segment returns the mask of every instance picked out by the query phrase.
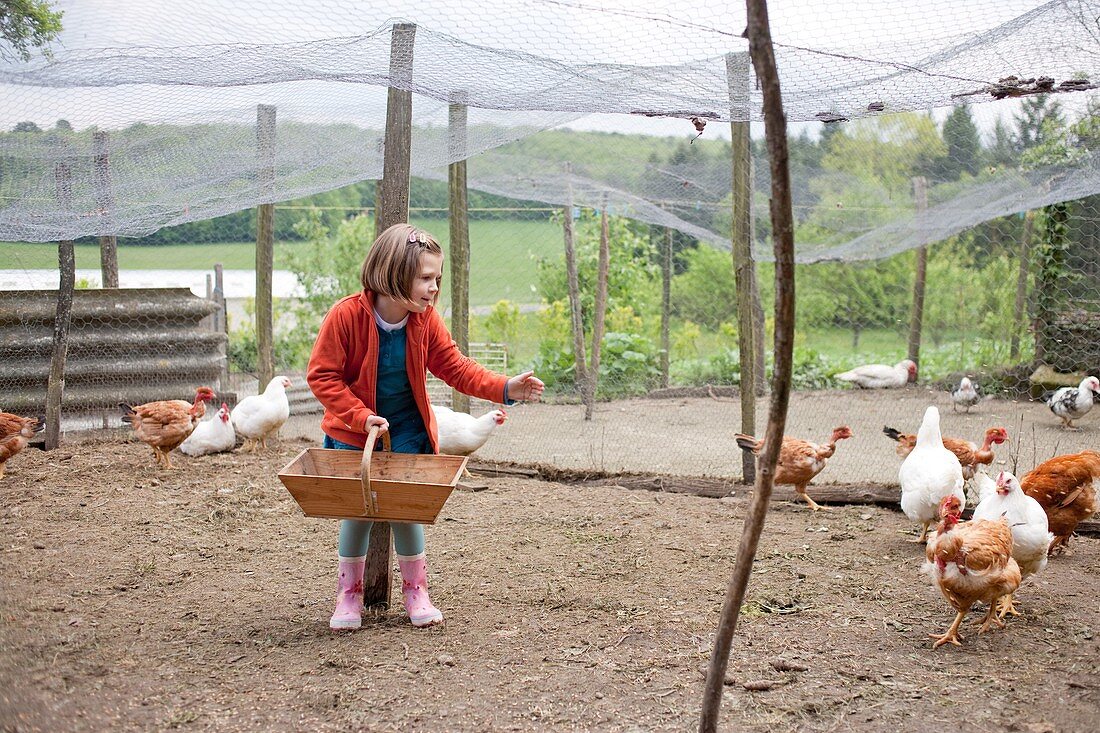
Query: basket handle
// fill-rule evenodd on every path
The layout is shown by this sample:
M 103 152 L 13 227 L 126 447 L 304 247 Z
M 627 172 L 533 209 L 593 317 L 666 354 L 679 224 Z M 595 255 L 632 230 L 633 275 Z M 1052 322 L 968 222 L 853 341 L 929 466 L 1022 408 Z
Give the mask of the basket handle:
M 370 469 L 371 457 L 378 439 L 379 426 L 373 425 L 369 430 L 363 453 L 361 467 L 361 479 L 364 503 L 368 515 L 376 515 L 378 511 L 370 485 Z M 391 437 L 388 430 L 382 436 L 383 449 L 387 451 L 392 451 Z

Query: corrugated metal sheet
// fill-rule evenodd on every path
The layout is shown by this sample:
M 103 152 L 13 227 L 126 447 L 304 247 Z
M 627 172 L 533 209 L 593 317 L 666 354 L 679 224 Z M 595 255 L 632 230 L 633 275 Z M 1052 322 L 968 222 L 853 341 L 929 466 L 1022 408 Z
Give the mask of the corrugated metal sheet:
M 207 385 L 219 390 L 226 356 L 226 334 L 211 331 L 208 318 L 218 309 L 217 303 L 195 296 L 186 288 L 76 290 L 74 296 L 62 408 L 63 414 L 114 408 L 120 402 L 136 404 L 159 399 L 192 399 L 197 386 Z M 52 349 L 57 290 L 0 291 L 0 410 L 32 414 L 44 412 Z

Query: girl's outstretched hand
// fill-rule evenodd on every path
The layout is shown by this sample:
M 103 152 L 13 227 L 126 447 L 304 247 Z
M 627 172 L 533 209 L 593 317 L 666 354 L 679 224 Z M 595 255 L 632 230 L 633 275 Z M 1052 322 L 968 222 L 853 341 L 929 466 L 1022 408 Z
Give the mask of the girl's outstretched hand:
M 538 401 L 546 385 L 535 376 L 533 371 L 528 371 L 508 379 L 507 383 L 506 396 L 509 400 L 522 401 Z

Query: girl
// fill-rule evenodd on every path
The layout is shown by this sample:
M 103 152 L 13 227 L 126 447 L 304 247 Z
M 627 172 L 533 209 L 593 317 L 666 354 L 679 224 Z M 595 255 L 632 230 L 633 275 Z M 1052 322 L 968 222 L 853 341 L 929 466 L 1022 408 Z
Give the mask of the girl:
M 390 432 L 393 452 L 436 453 L 438 449 L 437 425 L 426 391 L 426 369 L 461 392 L 490 401 L 512 404 L 518 400 L 537 400 L 545 385 L 529 371 L 511 378 L 489 371 L 460 352 L 434 307 L 439 295 L 443 261 L 441 246 L 431 235 L 408 224 L 396 224 L 383 231 L 369 250 L 361 269 L 362 292 L 339 300 L 324 319 L 310 357 L 306 381 L 325 409 L 322 425 L 325 448 L 362 450 L 371 425 Z M 338 559 L 338 598 L 329 628 L 336 630 L 360 628 L 364 569 L 371 522 L 342 519 L 339 530 Z M 420 524 L 394 523 L 392 527 L 406 610 L 413 626 L 428 626 L 442 622 L 442 613 L 431 603 L 427 591 L 424 531 Z

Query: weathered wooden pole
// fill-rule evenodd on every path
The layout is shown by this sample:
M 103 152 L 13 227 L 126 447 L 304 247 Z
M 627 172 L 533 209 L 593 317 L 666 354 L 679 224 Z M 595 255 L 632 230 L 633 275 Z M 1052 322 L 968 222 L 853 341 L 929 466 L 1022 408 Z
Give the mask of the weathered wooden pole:
M 45 446 L 48 451 L 60 446 L 62 404 L 65 382 L 65 368 L 75 280 L 75 255 L 73 240 L 61 240 L 58 247 L 59 269 L 60 278 L 54 324 L 53 346 L 46 400 Z M 71 207 L 71 170 L 69 162 L 58 162 L 55 167 L 56 194 L 61 212 L 68 212 Z
M 663 228 L 660 238 L 661 242 L 662 297 L 660 332 L 660 340 L 661 356 L 660 360 L 661 384 L 662 388 L 668 388 L 670 383 L 670 319 L 672 264 L 672 254 L 673 232 L 671 228 Z
M 393 224 L 408 223 L 411 170 L 412 92 L 407 90 L 412 81 L 416 24 L 394 24 L 392 32 L 386 124 L 384 144 L 383 177 L 379 187 L 380 199 L 377 210 L 377 231 L 382 232 Z M 364 605 L 388 607 L 391 593 L 392 563 L 391 530 L 388 522 L 375 522 L 371 531 L 364 578 Z
M 755 435 L 756 393 L 756 353 L 753 298 L 754 268 L 751 247 L 750 216 L 750 174 L 751 166 L 748 112 L 750 65 L 748 53 L 730 53 L 725 56 L 731 113 L 732 173 L 732 211 L 731 244 L 737 301 L 740 368 L 740 395 L 741 433 Z M 742 451 L 742 484 L 752 484 L 755 480 L 755 455 Z
M 591 357 L 587 386 L 585 420 L 590 421 L 593 415 L 596 391 L 598 386 L 602 336 L 603 338 L 607 305 L 609 266 L 609 235 L 608 196 L 605 192 L 601 209 L 601 227 L 599 245 L 598 270 L 595 297 Z
M 1014 361 L 1019 358 L 1020 350 L 1020 335 L 1024 328 L 1026 312 L 1026 300 L 1028 276 L 1030 263 L 1030 249 L 1034 228 L 1034 212 L 1027 210 L 1019 247 L 1019 263 L 1015 297 L 1012 334 L 1010 340 L 1010 359 Z
M 274 375 L 273 302 L 272 290 L 273 270 L 275 163 L 275 127 L 276 111 L 275 106 L 260 104 L 257 109 L 258 172 L 262 201 L 257 210 L 256 273 L 255 316 L 257 347 L 257 375 L 259 382 L 258 388 L 262 392 Z
M 218 333 L 226 335 L 226 343 L 222 350 L 227 351 L 228 341 L 228 334 L 227 317 L 224 284 L 224 272 L 222 263 L 215 263 L 214 268 L 214 285 L 212 293 L 213 299 L 218 306 L 218 310 L 214 312 L 215 324 L 214 330 Z M 228 354 L 224 353 L 221 365 L 218 390 L 224 391 L 229 389 L 229 373 Z
M 755 377 L 756 393 L 758 397 L 766 394 L 767 385 L 765 348 L 766 344 L 766 333 L 765 316 L 762 303 L 755 263 L 750 270 L 753 308 L 753 343 L 755 351 Z M 750 146 L 749 175 L 749 230 L 750 234 L 749 251 L 752 256 L 752 244 L 755 238 L 756 229 L 755 224 L 754 194 L 755 190 L 755 166 L 752 159 Z
M 923 314 L 926 284 L 927 262 L 927 245 L 922 245 L 917 250 L 917 255 L 909 333 L 907 358 L 919 365 L 919 358 L 921 342 Z M 913 181 L 916 214 L 918 218 L 927 210 L 928 200 L 927 179 L 922 176 L 916 176 Z
M 115 207 L 115 202 L 111 182 L 109 132 L 96 130 L 93 134 L 93 187 L 97 206 L 108 225 L 108 233 L 99 237 L 100 247 L 102 288 L 119 288 Z
M 775 259 L 775 283 L 776 287 L 774 352 L 775 366 L 765 444 L 758 463 L 756 482 L 741 535 L 732 576 L 729 582 L 708 670 L 699 728 L 702 733 L 712 733 L 716 730 L 730 647 L 765 519 L 774 483 L 774 473 L 785 427 L 789 399 L 794 335 L 794 316 L 795 298 L 793 222 L 788 161 L 787 131 L 765 0 L 746 0 L 748 23 L 746 31 L 749 41 L 751 57 L 763 92 L 763 107 L 772 181 L 771 213 Z
M 575 387 L 582 398 L 587 394 L 587 375 L 582 307 L 579 288 L 579 279 L 575 249 L 575 234 L 573 222 L 573 206 L 571 164 L 566 163 L 566 201 L 563 211 L 563 231 L 573 344 L 574 356 L 574 381 Z
M 463 354 L 469 354 L 469 298 L 470 252 L 466 153 L 467 137 L 467 121 L 466 92 L 453 93 L 449 110 L 449 194 L 451 317 L 451 335 Z M 468 413 L 470 409 L 469 396 L 457 390 L 452 390 L 452 407 L 455 411 Z

